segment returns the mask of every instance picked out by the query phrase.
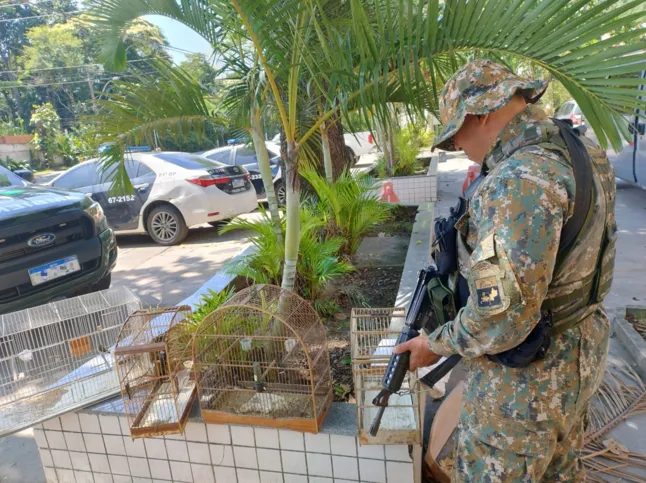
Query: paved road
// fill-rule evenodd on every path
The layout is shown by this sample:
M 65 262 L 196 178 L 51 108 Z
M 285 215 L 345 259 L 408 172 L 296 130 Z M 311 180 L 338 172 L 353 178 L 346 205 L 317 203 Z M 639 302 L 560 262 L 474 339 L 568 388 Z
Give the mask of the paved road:
M 199 287 L 219 270 L 224 263 L 248 246 L 248 232 L 235 232 L 222 235 L 218 233 L 218 229 L 206 224 L 190 230 L 188 238 L 179 246 L 165 247 L 155 244 L 147 235 L 119 235 L 117 239 L 119 250 L 117 265 L 113 273 L 113 285 L 125 285 L 141 298 L 144 304 L 150 306 L 172 306 L 194 293 Z M 260 216 L 257 212 L 243 216 L 247 218 L 256 218 Z

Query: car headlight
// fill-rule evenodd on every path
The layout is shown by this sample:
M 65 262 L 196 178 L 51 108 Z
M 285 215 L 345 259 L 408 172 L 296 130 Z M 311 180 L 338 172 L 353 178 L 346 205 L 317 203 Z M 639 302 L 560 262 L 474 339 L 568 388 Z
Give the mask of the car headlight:
M 98 202 L 93 202 L 89 207 L 85 208 L 85 212 L 87 213 L 94 219 L 95 223 L 101 222 L 104 218 L 104 214 L 103 210 L 101 206 Z

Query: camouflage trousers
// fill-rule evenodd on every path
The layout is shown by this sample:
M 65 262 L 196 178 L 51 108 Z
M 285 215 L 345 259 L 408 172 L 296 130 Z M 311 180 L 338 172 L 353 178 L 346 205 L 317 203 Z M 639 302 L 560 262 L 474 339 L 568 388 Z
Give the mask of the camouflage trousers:
M 580 455 L 583 445 L 585 426 L 585 413 L 577 417 L 568 434 L 559 435 L 554 431 L 531 431 L 511 421 L 502 420 L 474 422 L 469 415 L 468 408 L 464 408 L 459 426 L 456 447 L 455 472 L 452 478 L 452 483 L 500 483 L 577 482 L 584 481 L 584 471 Z

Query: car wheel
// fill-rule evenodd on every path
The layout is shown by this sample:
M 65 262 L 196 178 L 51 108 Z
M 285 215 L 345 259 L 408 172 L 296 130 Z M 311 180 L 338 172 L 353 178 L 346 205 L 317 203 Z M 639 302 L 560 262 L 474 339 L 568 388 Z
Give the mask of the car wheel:
M 185 239 L 188 234 L 188 228 L 181 213 L 174 206 L 168 205 L 163 205 L 153 209 L 147 217 L 147 230 L 150 237 L 158 244 L 166 246 L 175 245 L 180 243 Z
M 284 183 L 281 179 L 280 181 L 276 182 L 274 187 L 278 203 L 280 206 L 284 206 L 286 203 L 286 188 Z
M 101 279 L 95 284 L 92 287 L 92 292 L 100 291 L 109 289 L 111 285 L 111 273 L 109 273 Z
M 358 158 L 352 148 L 346 146 L 346 151 L 348 158 L 350 162 L 350 167 L 354 167 L 358 161 Z

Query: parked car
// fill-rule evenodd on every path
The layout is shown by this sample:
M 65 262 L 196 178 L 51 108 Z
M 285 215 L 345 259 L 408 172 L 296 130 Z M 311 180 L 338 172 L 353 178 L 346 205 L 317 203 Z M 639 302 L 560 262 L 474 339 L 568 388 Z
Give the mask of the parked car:
M 56 298 L 73 296 L 83 292 L 107 289 L 111 283 L 111 272 L 115 265 L 117 257 L 117 248 L 113 230 L 109 228 L 101 205 L 83 193 L 31 184 L 4 167 L 0 167 L 0 313 L 7 313 L 46 303 Z
M 641 109 L 636 112 L 634 116 L 629 116 L 627 120 L 631 123 L 630 130 L 633 139 L 629 141 L 622 140 L 623 144 L 623 150 L 618 153 L 611 148 L 607 150 L 608 156 L 614 168 L 617 177 L 646 189 L 646 111 Z M 642 101 L 646 101 L 646 87 L 642 85 L 640 88 L 645 93 L 641 97 Z M 646 70 L 642 72 L 642 78 L 646 80 Z
M 245 169 L 249 172 L 250 178 L 259 199 L 265 198 L 266 194 L 254 148 L 248 145 L 238 144 L 214 149 L 201 154 L 211 160 L 225 164 L 229 166 L 239 166 Z M 276 195 L 280 204 L 284 204 L 286 199 L 286 191 L 279 163 L 280 155 L 280 147 L 272 141 L 266 143 L 273 180 Z
M 68 170 L 52 180 L 49 184 L 54 187 L 76 190 L 88 194 L 102 206 L 111 227 L 118 233 L 146 233 L 159 245 L 177 245 L 186 238 L 190 227 L 206 223 L 216 226 L 218 222 L 257 209 L 257 201 L 247 169 L 237 166 L 228 166 L 194 154 L 175 152 L 126 153 L 125 167 L 134 189 L 134 193 L 118 196 L 111 192 L 113 179 L 101 173 L 98 159 L 87 161 Z
M 576 101 L 570 100 L 560 106 L 557 110 L 554 117 L 558 119 L 562 119 L 571 120 L 573 127 L 578 127 L 586 124 L 585 118 L 581 110 Z
M 353 161 L 353 165 L 358 161 L 360 156 L 374 151 L 376 148 L 372 134 L 368 131 L 363 132 L 349 133 L 344 133 L 344 141 L 348 155 Z M 270 142 L 278 147 L 278 151 L 280 151 L 280 134 L 277 134 Z

